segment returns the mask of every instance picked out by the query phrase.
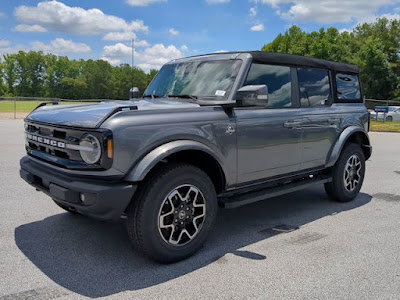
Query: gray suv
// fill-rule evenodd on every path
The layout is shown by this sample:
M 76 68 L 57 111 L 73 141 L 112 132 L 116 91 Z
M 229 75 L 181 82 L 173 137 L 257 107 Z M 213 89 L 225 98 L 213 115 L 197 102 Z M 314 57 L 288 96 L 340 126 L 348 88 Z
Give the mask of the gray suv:
M 370 158 L 372 149 L 368 137 L 369 118 L 360 87 L 358 70 L 355 66 L 304 57 L 255 51 L 204 55 L 174 60 L 163 66 L 140 99 L 135 97 L 129 101 L 109 101 L 86 105 L 43 105 L 34 110 L 25 120 L 26 147 L 27 155 L 21 159 L 20 175 L 25 181 L 52 198 L 57 205 L 71 213 L 78 213 L 105 220 L 116 220 L 125 215 L 128 234 L 135 247 L 154 260 L 162 262 L 172 262 L 184 259 L 199 250 L 205 241 L 216 219 L 218 207 L 231 208 L 302 189 L 311 185 L 324 184 L 326 192 L 332 199 L 342 202 L 350 201 L 358 195 L 364 179 L 366 159 Z

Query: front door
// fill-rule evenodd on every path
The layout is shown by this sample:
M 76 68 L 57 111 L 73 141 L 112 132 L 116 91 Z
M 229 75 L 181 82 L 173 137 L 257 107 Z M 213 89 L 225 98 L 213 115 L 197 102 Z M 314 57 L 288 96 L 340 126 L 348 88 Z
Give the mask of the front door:
M 301 111 L 292 100 L 294 92 L 292 85 L 292 72 L 290 67 L 264 64 L 253 63 L 249 72 L 245 85 L 256 85 L 265 84 L 268 88 L 268 103 L 246 107 L 238 107 L 234 109 L 237 125 L 238 173 L 238 184 L 241 184 L 273 177 L 298 171 L 301 165 L 301 148 L 302 126 L 304 121 L 301 116 Z

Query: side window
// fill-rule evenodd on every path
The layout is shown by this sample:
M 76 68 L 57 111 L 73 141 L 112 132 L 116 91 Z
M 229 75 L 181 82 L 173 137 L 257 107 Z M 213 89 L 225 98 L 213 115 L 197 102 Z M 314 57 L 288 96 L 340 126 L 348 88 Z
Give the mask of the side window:
M 361 96 L 359 80 L 357 75 L 353 75 L 340 73 L 337 73 L 336 76 L 337 92 L 337 96 L 339 100 L 351 100 L 355 102 L 357 102 L 361 101 Z
M 299 85 L 300 93 L 300 99 L 301 107 L 318 106 L 325 106 L 331 94 L 331 90 L 329 76 L 329 72 L 326 70 L 304 68 L 297 69 Z
M 251 67 L 248 75 L 244 85 L 260 85 L 265 84 L 268 88 L 268 103 L 267 108 L 277 108 L 290 107 L 292 106 L 291 97 L 291 76 L 290 67 L 284 66 L 271 65 L 263 64 L 253 63 Z

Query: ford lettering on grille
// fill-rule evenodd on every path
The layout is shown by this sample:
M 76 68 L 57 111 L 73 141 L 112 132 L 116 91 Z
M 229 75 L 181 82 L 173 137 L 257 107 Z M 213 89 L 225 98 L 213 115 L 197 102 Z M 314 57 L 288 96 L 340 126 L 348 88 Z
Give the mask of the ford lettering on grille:
M 32 141 L 47 145 L 49 145 L 54 147 L 63 148 L 63 150 L 66 146 L 64 142 L 62 142 L 39 136 L 34 135 L 27 133 L 26 136 L 27 139 Z

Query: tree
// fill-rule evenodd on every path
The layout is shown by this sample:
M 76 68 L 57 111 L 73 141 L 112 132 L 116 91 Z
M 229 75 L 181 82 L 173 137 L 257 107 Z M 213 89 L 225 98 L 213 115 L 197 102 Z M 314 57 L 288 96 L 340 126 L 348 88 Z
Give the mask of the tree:
M 84 96 L 87 86 L 86 82 L 80 79 L 67 77 L 63 77 L 61 80 L 59 85 L 60 91 L 59 97 L 65 99 L 82 99 Z
M 388 56 L 384 51 L 384 46 L 379 40 L 371 36 L 367 38 L 367 39 L 360 50 L 358 54 L 359 63 L 358 64 L 361 68 L 361 77 L 364 87 L 365 94 L 374 99 L 390 99 L 393 91 L 397 86 L 397 80 L 396 75 L 392 69 L 388 60 Z
M 16 55 L 14 54 L 6 54 L 5 56 L 4 54 L 3 71 L 3 75 L 6 82 L 7 90 L 7 91 L 9 95 L 15 95 L 15 87 L 17 79 L 17 74 L 16 70 L 17 66 Z
M 82 73 L 84 79 L 87 85 L 87 92 L 86 97 L 93 99 L 108 99 L 112 98 L 111 85 L 111 73 L 112 67 L 107 61 L 101 60 L 97 60 L 95 61 L 90 59 L 83 64 L 83 68 Z

